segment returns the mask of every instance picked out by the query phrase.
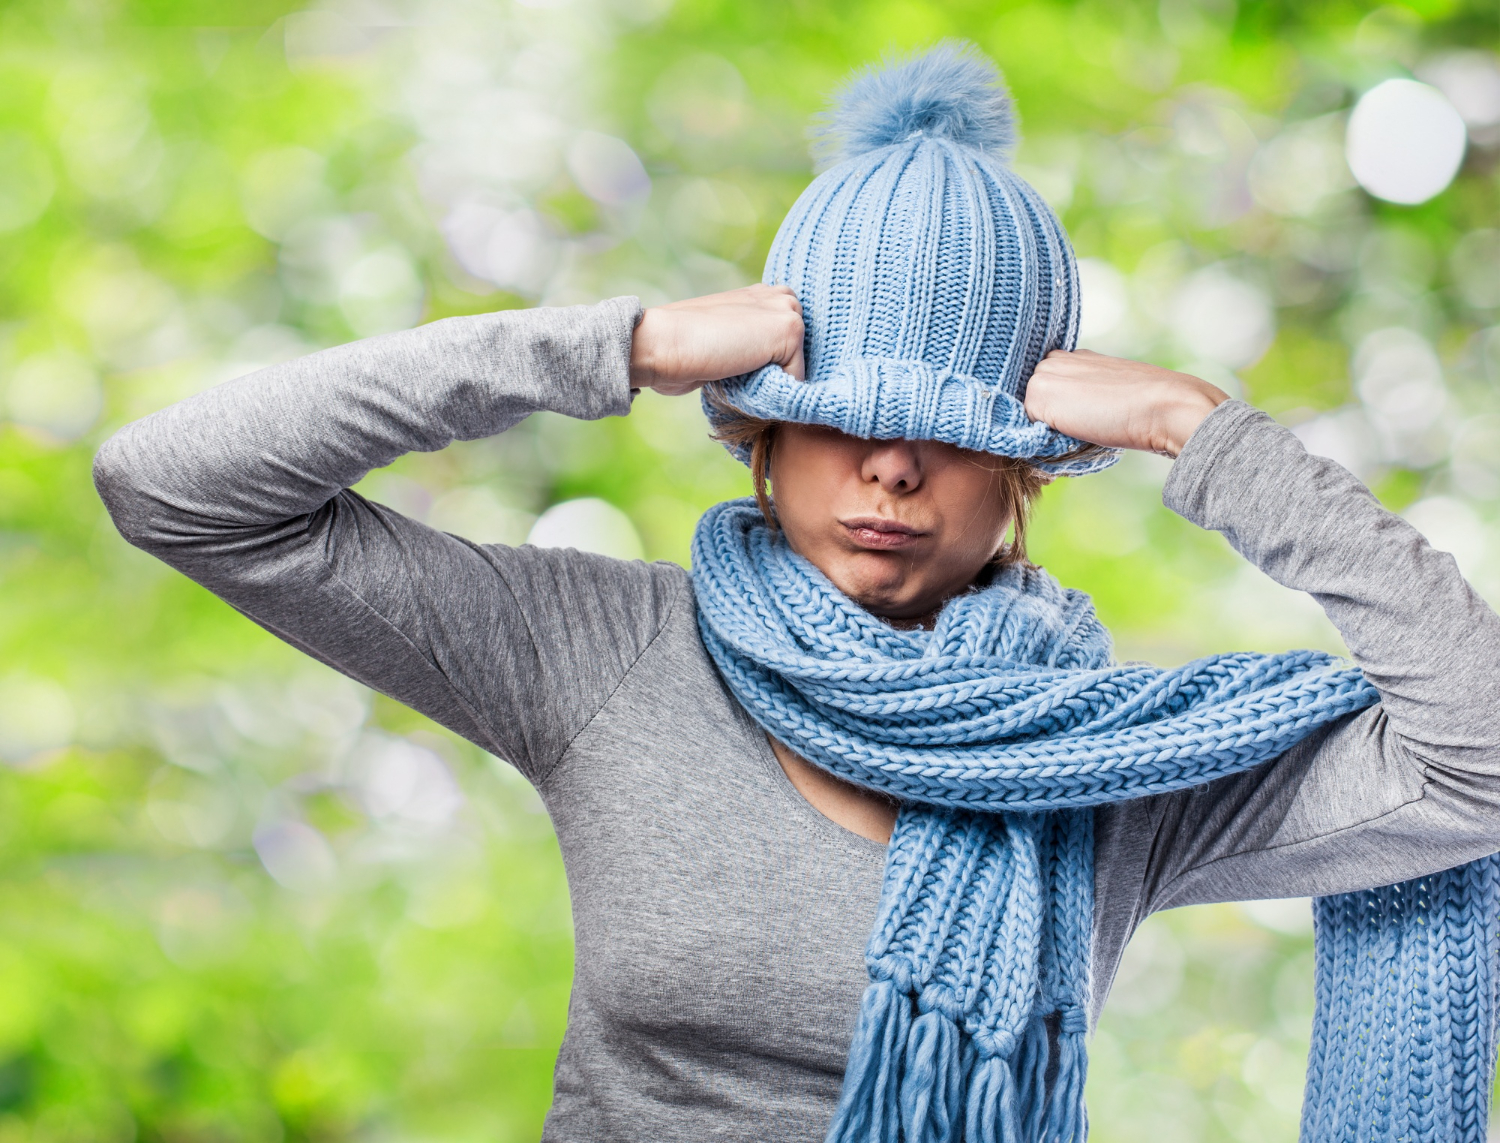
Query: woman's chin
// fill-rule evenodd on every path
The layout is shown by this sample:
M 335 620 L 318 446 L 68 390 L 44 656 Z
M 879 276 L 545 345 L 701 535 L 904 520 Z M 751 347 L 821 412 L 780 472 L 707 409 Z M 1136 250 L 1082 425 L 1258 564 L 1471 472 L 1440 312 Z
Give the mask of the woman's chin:
M 933 569 L 914 569 L 909 561 L 897 561 L 890 558 L 871 558 L 875 553 L 864 553 L 838 560 L 833 568 L 819 566 L 837 589 L 872 614 L 897 623 L 930 619 L 948 598 L 963 591 L 973 580 L 973 575 L 944 579 L 930 574 Z
M 898 621 L 923 617 L 941 605 L 943 592 L 934 586 L 922 560 L 914 558 L 913 553 L 841 548 L 830 545 L 819 551 L 803 552 L 828 578 L 839 591 L 868 611 L 883 618 Z
M 880 617 L 897 620 L 920 617 L 933 609 L 927 598 L 928 593 L 906 576 L 885 576 L 851 575 L 837 577 L 830 575 L 836 587 L 860 606 Z

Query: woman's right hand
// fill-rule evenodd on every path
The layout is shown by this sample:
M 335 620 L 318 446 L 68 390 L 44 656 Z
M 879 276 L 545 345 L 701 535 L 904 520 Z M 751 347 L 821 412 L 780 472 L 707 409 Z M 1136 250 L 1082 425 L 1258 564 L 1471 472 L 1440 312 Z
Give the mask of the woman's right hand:
M 800 380 L 804 375 L 803 341 L 804 333 L 801 305 L 787 286 L 752 285 L 748 287 L 648 308 L 634 331 L 630 368 L 631 386 L 652 388 L 666 395 L 681 395 L 694 391 L 704 383 L 743 374 L 774 362 Z

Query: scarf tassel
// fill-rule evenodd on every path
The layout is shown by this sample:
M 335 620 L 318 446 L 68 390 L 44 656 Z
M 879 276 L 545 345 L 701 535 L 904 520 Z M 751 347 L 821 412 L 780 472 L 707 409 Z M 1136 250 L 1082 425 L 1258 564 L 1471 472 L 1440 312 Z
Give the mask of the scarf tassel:
M 1010 1061 L 997 1057 L 982 1057 L 977 1060 L 970 1080 L 965 1117 L 964 1143 L 1024 1143 L 1018 1106 L 1016 1079 Z
M 1017 1099 L 1021 1118 L 1022 1138 L 1028 1141 L 1039 1141 L 1043 1139 L 1043 1128 L 1047 1117 L 1046 1078 L 1051 1056 L 1046 1022 L 1040 1018 L 1033 1018 L 1027 1027 L 1019 1048 L 1014 1069 L 1017 1085 Z
M 911 1023 L 911 1002 L 890 980 L 877 980 L 867 988 L 862 999 L 850 1052 L 840 1101 L 826 1143 L 900 1143 L 901 1119 L 899 1070 L 908 1046 Z
M 900 1103 L 905 1143 L 949 1143 L 957 1137 L 963 1109 L 964 1072 L 960 1030 L 951 1019 L 936 1010 L 921 1015 L 913 1022 L 907 1043 L 904 1074 L 901 1080 Z
M 1085 1031 L 1065 1029 L 1058 1038 L 1058 1066 L 1048 1110 L 1046 1132 L 1038 1137 L 1040 1143 L 1084 1143 L 1087 1135 L 1087 1116 L 1084 1093 L 1088 1063 Z

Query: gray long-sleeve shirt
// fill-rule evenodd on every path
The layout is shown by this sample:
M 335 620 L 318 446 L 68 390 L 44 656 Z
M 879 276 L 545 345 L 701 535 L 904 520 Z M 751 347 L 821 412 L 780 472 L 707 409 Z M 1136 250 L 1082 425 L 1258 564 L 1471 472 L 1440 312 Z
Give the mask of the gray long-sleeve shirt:
M 435 531 L 346 489 L 400 454 L 499 433 L 540 408 L 584 418 L 627 414 L 635 298 L 592 306 L 457 318 L 316 354 L 222 385 L 124 428 L 100 450 L 95 480 L 121 532 L 312 656 L 418 709 L 518 767 L 538 788 L 558 832 L 571 890 L 577 949 L 571 1007 L 544 1138 L 560 1140 L 821 1140 L 835 1103 L 865 975 L 863 953 L 878 901 L 885 849 L 823 818 L 791 786 L 758 728 L 727 692 L 698 640 L 690 576 L 676 565 L 617 561 L 578 552 L 482 545 Z M 1194 902 L 1331 893 L 1401 881 L 1500 850 L 1500 620 L 1462 580 L 1454 561 L 1377 503 L 1356 479 L 1247 405 L 1230 401 L 1206 419 L 1171 470 L 1164 502 L 1194 523 L 1223 532 L 1244 556 L 1281 583 L 1315 595 L 1383 700 L 1308 739 L 1272 764 L 1191 790 L 1098 809 L 1093 1010 L 1097 1017 L 1128 936 L 1150 911 Z

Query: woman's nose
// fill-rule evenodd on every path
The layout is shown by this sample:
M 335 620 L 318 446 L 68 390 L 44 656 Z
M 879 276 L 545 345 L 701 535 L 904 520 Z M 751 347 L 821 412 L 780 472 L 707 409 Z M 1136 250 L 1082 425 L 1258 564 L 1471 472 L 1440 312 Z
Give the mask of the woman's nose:
M 878 482 L 885 491 L 893 493 L 908 493 L 915 490 L 922 482 L 922 470 L 917 449 L 912 442 L 901 440 L 872 441 L 862 466 L 862 477 L 867 482 Z

